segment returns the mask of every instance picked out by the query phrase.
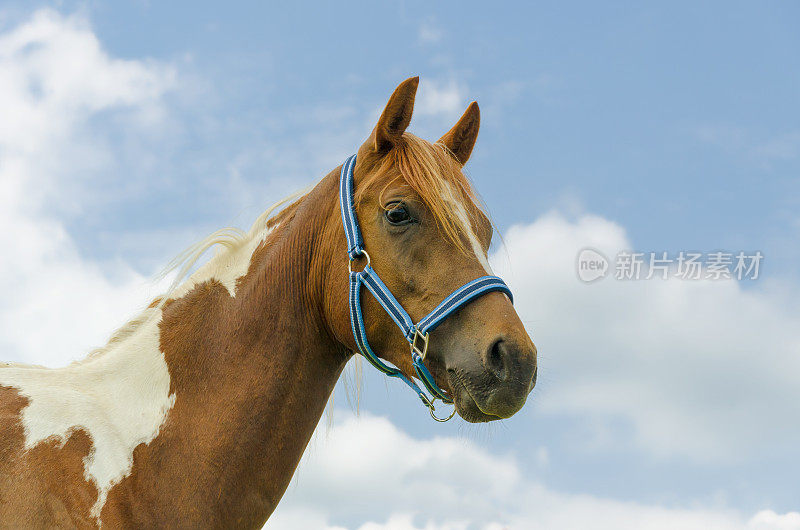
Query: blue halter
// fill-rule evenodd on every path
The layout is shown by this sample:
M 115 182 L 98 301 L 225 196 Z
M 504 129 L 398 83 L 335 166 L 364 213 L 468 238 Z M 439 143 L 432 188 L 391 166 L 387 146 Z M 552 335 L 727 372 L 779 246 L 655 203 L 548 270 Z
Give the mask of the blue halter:
M 388 376 L 399 378 L 415 391 L 430 412 L 432 417 L 438 421 L 447 421 L 454 415 L 455 410 L 446 418 L 440 418 L 434 415 L 436 398 L 451 405 L 453 399 L 438 386 L 424 363 L 430 333 L 448 317 L 466 304 L 487 293 L 497 291 L 505 293 L 513 301 L 510 289 L 498 276 L 485 276 L 472 280 L 452 293 L 416 324 L 371 267 L 369 256 L 365 250 L 354 207 L 354 170 L 357 155 L 352 155 L 343 164 L 340 176 L 340 206 L 348 247 L 350 288 L 349 301 L 351 326 L 358 350 L 376 368 Z M 361 306 L 361 285 L 367 288 L 399 327 L 411 348 L 412 363 L 417 376 L 429 393 L 430 397 L 410 378 L 397 368 L 386 364 L 376 355 L 368 344 Z M 368 262 L 362 271 L 352 271 L 353 260 L 363 255 Z

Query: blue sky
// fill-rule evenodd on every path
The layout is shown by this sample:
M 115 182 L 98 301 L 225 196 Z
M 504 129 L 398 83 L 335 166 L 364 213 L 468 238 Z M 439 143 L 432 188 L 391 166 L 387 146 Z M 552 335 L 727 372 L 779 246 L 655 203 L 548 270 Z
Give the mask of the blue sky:
M 369 3 L 273 6 L 257 3 L 223 11 L 211 6 L 174 2 L 166 9 L 144 3 L 91 9 L 95 31 L 111 53 L 123 57 L 152 57 L 175 61 L 190 55 L 191 64 L 216 93 L 204 106 L 236 132 L 193 141 L 211 146 L 218 164 L 245 144 L 290 137 L 311 127 L 300 115 L 310 107 L 349 107 L 355 112 L 378 105 L 387 88 L 409 74 L 440 76 L 465 86 L 463 97 L 480 101 L 486 110 L 480 148 L 469 170 L 490 206 L 500 226 L 529 219 L 563 200 L 578 200 L 589 210 L 623 223 L 637 241 L 662 248 L 744 245 L 748 248 L 767 248 L 770 239 L 786 237 L 787 216 L 797 211 L 798 183 L 793 172 L 798 139 L 790 140 L 798 119 L 797 7 L 787 3 L 767 7 L 743 4 L 650 7 L 591 5 L 510 6 L 504 10 L 482 4 L 404 3 L 395 6 Z M 262 180 L 267 168 L 254 163 L 244 178 Z M 531 194 L 502 194 L 504 188 L 528 184 Z M 271 127 L 277 108 L 290 115 Z
M 667 510 L 731 510 L 754 529 L 753 514 L 766 509 L 780 514 L 800 510 L 800 486 L 799 327 L 800 145 L 800 6 L 794 3 L 672 3 L 665 5 L 570 3 L 492 5 L 462 2 L 236 4 L 225 9 L 200 3 L 6 2 L 0 8 L 0 36 L 18 35 L 38 26 L 54 60 L 36 64 L 26 50 L 1 55 L 4 75 L 24 80 L 11 94 L 43 114 L 40 122 L 23 116 L 0 136 L 7 186 L 28 191 L 10 196 L 4 225 L 41 235 L 42 248 L 25 246 L 24 258 L 39 264 L 29 269 L 7 258 L 0 265 L 10 294 L 0 341 L 14 359 L 59 364 L 78 357 L 136 310 L 140 300 L 158 290 L 146 283 L 174 254 L 209 232 L 226 225 L 247 226 L 269 203 L 313 182 L 341 162 L 365 138 L 392 89 L 407 76 L 421 75 L 419 99 L 411 130 L 432 141 L 448 129 L 472 99 L 482 106 L 482 129 L 468 171 L 508 245 L 493 256 L 495 267 L 509 276 L 523 317 L 541 352 L 542 380 L 524 412 L 496 426 L 433 425 L 402 387 L 367 371 L 362 406 L 365 425 L 434 445 L 435 436 L 459 440 L 487 458 L 510 458 L 520 473 L 548 491 Z M 762 251 L 765 256 L 760 280 L 753 282 L 687 285 L 680 281 L 582 284 L 574 276 L 575 251 L 591 245 L 612 255 L 617 249 Z M 93 286 L 90 307 L 76 309 L 66 293 L 47 306 L 27 300 L 34 273 L 52 275 L 54 255 Z M 86 63 L 90 79 L 56 97 L 47 96 L 47 82 L 60 83 L 57 73 Z M 356 527 L 379 516 L 331 512 L 320 515 L 329 524 Z M 85 331 L 66 329 L 58 315 L 77 310 L 94 322 Z M 340 388 L 335 430 L 355 436 Z M 300 474 L 287 502 L 299 512 L 308 500 Z M 63 46 L 60 34 L 95 39 L 96 48 Z M 36 340 L 15 332 L 35 320 L 44 330 Z M 413 518 L 414 525 L 445 520 L 433 508 Z

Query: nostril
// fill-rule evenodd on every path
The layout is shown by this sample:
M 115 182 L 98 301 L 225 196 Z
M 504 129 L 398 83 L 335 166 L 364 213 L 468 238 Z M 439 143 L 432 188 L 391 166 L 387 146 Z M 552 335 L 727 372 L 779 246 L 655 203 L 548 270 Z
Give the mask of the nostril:
M 507 375 L 506 358 L 506 347 L 504 339 L 497 339 L 490 347 L 487 352 L 485 363 L 487 370 L 494 374 L 496 378 L 502 381 L 506 379 Z

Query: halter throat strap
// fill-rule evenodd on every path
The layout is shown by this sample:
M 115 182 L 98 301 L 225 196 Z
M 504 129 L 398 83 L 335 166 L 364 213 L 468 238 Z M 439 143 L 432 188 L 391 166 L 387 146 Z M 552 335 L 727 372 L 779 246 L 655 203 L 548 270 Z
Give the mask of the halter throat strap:
M 350 263 L 349 282 L 349 301 L 351 326 L 358 351 L 376 368 L 388 376 L 400 379 L 416 392 L 436 421 L 446 421 L 452 417 L 455 411 L 447 419 L 434 416 L 436 398 L 446 403 L 452 403 L 452 398 L 438 386 L 424 362 L 430 333 L 448 317 L 465 305 L 490 292 L 504 292 L 513 303 L 512 293 L 503 280 L 496 276 L 483 276 L 467 283 L 454 291 L 416 324 L 371 266 L 369 256 L 365 249 L 354 206 L 354 170 L 356 163 L 356 155 L 351 155 L 342 166 L 339 185 L 341 214 L 347 242 L 347 252 Z M 429 394 L 422 390 L 413 377 L 405 374 L 398 368 L 385 362 L 376 355 L 368 343 L 361 305 L 362 285 L 372 294 L 400 329 L 410 346 L 410 354 L 416 377 L 422 384 Z M 365 257 L 368 264 L 360 271 L 354 271 L 352 267 L 353 261 L 360 257 Z

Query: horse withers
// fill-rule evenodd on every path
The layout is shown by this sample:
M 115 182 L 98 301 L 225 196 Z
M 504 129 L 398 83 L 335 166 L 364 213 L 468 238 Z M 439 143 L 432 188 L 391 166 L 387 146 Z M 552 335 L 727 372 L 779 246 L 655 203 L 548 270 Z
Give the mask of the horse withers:
M 462 170 L 473 149 L 479 129 L 479 108 L 473 102 L 451 130 L 433 145 L 407 132 L 419 78 L 408 79 L 396 88 L 368 140 L 360 146 L 350 168 L 336 168 L 307 193 L 276 213 L 268 209 L 247 232 L 221 230 L 191 250 L 184 271 L 211 245 L 221 248 L 210 261 L 111 336 L 107 344 L 81 361 L 56 369 L 19 365 L 0 366 L 0 527 L 261 527 L 280 501 L 346 362 L 366 344 L 381 366 L 389 366 L 421 393 L 414 376 L 431 379 L 423 386 L 454 406 L 464 421 L 481 422 L 510 417 L 522 407 L 537 378 L 536 350 L 515 311 L 505 284 L 491 275 L 487 254 L 493 230 Z M 351 252 L 339 187 L 343 178 L 350 178 L 352 216 L 357 219 L 362 252 Z M 381 289 L 360 283 L 364 270 L 380 275 Z M 423 328 L 432 313 L 445 315 L 430 334 Z M 389 303 L 380 293 L 390 293 L 395 302 Z

